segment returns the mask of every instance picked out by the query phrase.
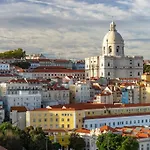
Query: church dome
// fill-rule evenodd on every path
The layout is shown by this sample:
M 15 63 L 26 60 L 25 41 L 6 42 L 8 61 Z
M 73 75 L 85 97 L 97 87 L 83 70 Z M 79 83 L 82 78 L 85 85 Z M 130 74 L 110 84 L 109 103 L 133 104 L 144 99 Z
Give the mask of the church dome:
M 110 25 L 110 29 L 108 33 L 104 36 L 102 47 L 102 55 L 113 56 L 124 56 L 124 41 L 121 35 L 117 32 L 116 27 L 115 21 L 114 23 L 113 21 Z
M 110 29 L 108 33 L 104 36 L 103 43 L 110 43 L 111 44 L 115 43 L 118 44 L 116 43 L 121 44 L 122 43 L 123 45 L 124 41 L 121 35 L 117 32 L 116 27 L 116 25 L 113 21 L 110 25 Z

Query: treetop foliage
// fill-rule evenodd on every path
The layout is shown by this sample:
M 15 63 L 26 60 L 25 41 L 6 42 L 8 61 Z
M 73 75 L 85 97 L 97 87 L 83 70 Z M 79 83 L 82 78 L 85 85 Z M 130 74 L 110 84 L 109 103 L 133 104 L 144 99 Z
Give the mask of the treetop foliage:
M 4 52 L 0 53 L 0 58 L 3 59 L 8 59 L 13 58 L 20 59 L 25 57 L 26 56 L 26 52 L 22 50 L 24 49 L 19 48 L 17 49 L 11 50 Z

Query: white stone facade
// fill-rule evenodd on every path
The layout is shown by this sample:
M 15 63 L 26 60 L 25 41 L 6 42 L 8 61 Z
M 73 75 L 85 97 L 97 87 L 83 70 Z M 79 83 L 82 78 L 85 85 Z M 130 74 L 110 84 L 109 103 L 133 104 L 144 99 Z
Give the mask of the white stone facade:
M 71 92 L 74 96 L 75 100 L 77 103 L 81 103 L 86 102 L 90 100 L 90 84 L 86 83 L 79 82 L 75 83 L 75 84 L 70 86 L 69 88 Z
M 42 90 L 42 103 L 43 107 L 56 105 L 63 104 L 61 105 L 65 104 L 69 104 L 69 97 L 70 99 L 69 94 L 69 90 L 67 89 L 65 90 L 64 88 L 63 90 L 59 89 L 54 89 L 56 90 Z
M 6 71 L 10 70 L 10 64 L 6 63 L 0 63 L 0 70 L 2 70 Z
M 107 117 L 103 116 L 104 117 L 98 117 L 94 119 L 90 119 L 86 118 L 84 121 L 84 127 L 88 129 L 93 129 L 101 127 L 105 125 L 107 125 L 114 128 L 116 127 L 133 126 L 150 126 L 150 114 L 148 115 L 144 115 L 140 114 L 142 115 L 123 116 L 119 115 L 121 116 L 112 117 L 114 116 Z
M 143 57 L 141 56 L 125 56 L 124 53 L 124 42 L 120 34 L 117 32 L 115 23 L 113 21 L 110 25 L 110 29 L 108 33 L 105 36 L 103 40 L 102 49 L 102 54 L 103 55 L 86 58 L 85 59 L 85 76 L 86 78 L 95 77 L 104 77 L 112 79 L 117 78 L 140 78 L 143 73 Z
M 18 79 L 16 80 L 12 80 L 9 82 L 5 83 L 1 83 L 0 86 L 1 96 L 4 103 L 4 107 L 9 111 L 12 106 L 24 106 L 28 109 L 31 110 L 36 108 L 40 108 L 41 106 L 41 95 L 40 90 L 41 92 L 41 86 L 35 83 L 31 84 L 27 81 L 23 79 Z
M 0 108 L 0 124 L 4 121 L 5 117 L 5 112 L 3 108 Z

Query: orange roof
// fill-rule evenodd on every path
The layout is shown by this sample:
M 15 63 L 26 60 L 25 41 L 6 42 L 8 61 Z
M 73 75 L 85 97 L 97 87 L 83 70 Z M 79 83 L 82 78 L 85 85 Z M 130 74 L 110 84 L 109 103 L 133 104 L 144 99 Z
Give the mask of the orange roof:
M 31 73 L 36 72 L 38 73 L 45 72 L 60 73 L 83 73 L 86 71 L 84 70 L 79 70 L 65 69 L 34 69 L 30 71 Z
M 118 131 L 113 128 L 109 126 L 105 125 L 106 126 L 102 126 L 100 129 L 101 132 L 108 131 L 117 132 L 115 131 Z
M 18 112 L 26 112 L 27 111 L 26 107 L 22 106 L 12 106 L 11 108 L 11 112 L 15 110 Z
M 109 104 L 93 103 L 75 103 L 77 104 L 72 104 L 56 105 L 52 106 L 51 109 L 43 108 L 36 109 L 33 111 L 46 111 L 50 110 L 54 111 L 58 110 L 58 111 L 62 110 L 62 106 L 63 107 L 67 108 L 65 109 L 66 111 L 75 110 L 82 110 L 95 109 L 99 109 L 114 108 L 124 108 L 133 107 L 146 106 L 150 106 L 150 103 L 140 104 Z
M 85 133 L 90 134 L 90 130 L 89 130 L 85 128 L 78 128 L 80 129 L 76 129 L 75 132 L 80 133 Z
M 146 113 L 137 113 L 125 114 L 111 115 L 105 115 L 101 116 L 103 115 L 99 116 L 87 116 L 86 115 L 85 120 L 88 119 L 95 119 L 108 118 L 122 117 L 135 116 L 139 116 L 146 115 L 150 115 L 150 112 Z

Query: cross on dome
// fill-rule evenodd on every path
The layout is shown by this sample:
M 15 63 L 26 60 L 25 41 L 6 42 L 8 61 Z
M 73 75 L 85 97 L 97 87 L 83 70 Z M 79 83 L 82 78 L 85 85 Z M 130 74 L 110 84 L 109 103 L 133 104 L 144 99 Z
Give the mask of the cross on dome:
M 110 31 L 116 31 L 116 25 L 114 21 L 113 20 L 110 24 Z

